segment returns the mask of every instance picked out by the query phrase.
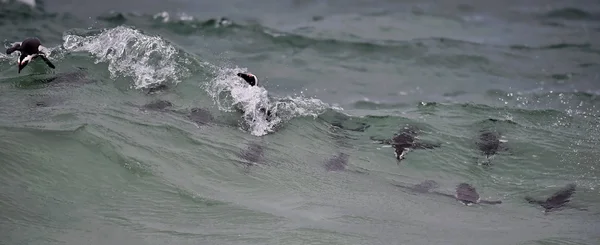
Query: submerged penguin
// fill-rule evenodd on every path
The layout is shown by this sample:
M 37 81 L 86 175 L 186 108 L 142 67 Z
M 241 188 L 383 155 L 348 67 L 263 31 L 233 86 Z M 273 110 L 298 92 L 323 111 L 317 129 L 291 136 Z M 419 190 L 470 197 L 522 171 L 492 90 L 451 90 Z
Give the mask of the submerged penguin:
M 51 68 L 55 70 L 55 66 L 50 62 L 46 56 L 46 54 L 39 50 L 42 46 L 40 40 L 36 38 L 27 38 L 21 42 L 16 44 L 12 47 L 6 50 L 6 54 L 9 55 L 16 51 L 20 51 L 20 55 L 18 59 L 18 73 L 28 64 L 33 60 L 39 57 Z
M 439 184 L 435 181 L 431 180 L 426 180 L 417 185 L 409 186 L 394 184 L 395 186 L 403 188 L 408 189 L 416 193 L 429 193 L 448 197 L 453 198 L 457 200 L 466 206 L 470 206 L 474 204 L 489 204 L 493 205 L 502 203 L 502 200 L 482 200 L 480 196 L 475 187 L 467 183 L 460 183 L 456 186 L 454 195 L 435 191 L 432 191 L 432 189 L 438 188 Z
M 407 189 L 413 192 L 418 193 L 427 193 L 431 191 L 431 190 L 439 187 L 440 186 L 436 181 L 432 180 L 427 180 L 418 184 L 410 186 L 408 186 L 400 184 L 392 184 L 395 186 Z
M 576 192 L 576 184 L 570 183 L 558 190 L 551 196 L 545 199 L 536 199 L 526 195 L 525 200 L 531 204 L 535 204 L 539 205 L 544 208 L 544 213 L 548 213 L 550 212 L 559 210 L 565 207 L 569 207 L 585 211 L 586 208 L 579 207 L 576 205 L 570 204 L 571 199 L 572 195 Z
M 327 171 L 338 171 L 345 170 L 348 164 L 349 154 L 341 152 L 331 158 L 326 162 L 324 166 Z
M 381 144 L 390 145 L 395 149 L 394 153 L 396 158 L 399 162 L 403 160 L 408 152 L 413 149 L 432 149 L 437 148 L 442 145 L 438 143 L 434 143 L 420 142 L 418 139 L 418 129 L 413 126 L 405 126 L 400 132 L 395 134 L 391 139 L 379 139 L 376 137 L 369 137 L 374 141 Z
M 476 144 L 481 153 L 486 157 L 487 162 L 481 163 L 484 165 L 491 165 L 491 160 L 493 156 L 497 154 L 501 151 L 507 151 L 508 147 L 504 144 L 507 141 L 502 139 L 502 135 L 499 133 L 494 131 L 482 130 L 480 132 L 478 140 L 477 139 Z
M 484 200 L 480 199 L 480 196 L 476 190 L 473 186 L 467 183 L 459 183 L 455 189 L 455 193 L 454 197 L 462 203 L 467 206 L 469 206 L 473 204 L 480 204 L 478 203 L 487 204 L 500 204 L 503 202 L 499 200 Z

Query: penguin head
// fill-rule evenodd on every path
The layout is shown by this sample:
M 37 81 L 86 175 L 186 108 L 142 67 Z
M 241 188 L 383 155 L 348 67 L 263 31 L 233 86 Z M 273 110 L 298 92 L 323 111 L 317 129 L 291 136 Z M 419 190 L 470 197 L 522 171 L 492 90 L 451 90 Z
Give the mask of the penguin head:
M 20 71 L 36 56 L 34 55 L 21 55 L 18 59 L 18 73 L 20 73 Z
M 258 86 L 259 81 L 257 77 L 254 75 L 250 73 L 237 73 L 237 76 L 241 77 L 243 79 L 251 86 Z

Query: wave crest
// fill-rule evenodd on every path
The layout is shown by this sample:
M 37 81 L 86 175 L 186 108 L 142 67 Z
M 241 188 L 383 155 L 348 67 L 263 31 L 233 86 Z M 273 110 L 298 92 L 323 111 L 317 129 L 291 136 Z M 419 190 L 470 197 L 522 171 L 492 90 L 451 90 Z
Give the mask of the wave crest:
M 204 67 L 207 75 L 212 78 L 207 82 L 203 79 L 199 82 L 212 99 L 219 110 L 227 112 L 243 112 L 241 127 L 256 136 L 262 136 L 274 131 L 281 124 L 295 117 L 308 116 L 317 117 L 320 113 L 332 107 L 320 100 L 307 98 L 300 96 L 295 97 L 289 96 L 281 98 L 270 96 L 264 87 L 250 87 L 235 75 L 239 72 L 247 72 L 242 68 L 223 68 L 204 62 L 197 61 L 193 55 L 179 49 L 159 36 L 149 36 L 138 30 L 123 26 L 118 26 L 110 29 L 89 31 L 73 30 L 63 37 L 63 53 L 80 52 L 87 52 L 96 57 L 95 63 L 106 62 L 112 79 L 118 76 L 127 76 L 133 79 L 136 89 L 166 82 L 179 83 L 182 79 L 195 74 Z M 263 114 L 262 108 L 270 110 L 273 115 L 269 121 Z
M 282 98 L 268 95 L 268 91 L 263 87 L 256 86 L 252 87 L 241 81 L 236 75 L 239 72 L 247 72 L 246 69 L 235 67 L 237 68 L 223 68 L 218 69 L 218 74 L 210 83 L 205 86 L 206 91 L 212 98 L 220 111 L 242 111 L 244 122 L 243 126 L 255 136 L 262 136 L 274 131 L 280 124 L 296 117 L 307 116 L 316 117 L 327 109 L 332 107 L 318 99 L 310 98 L 306 98 L 302 96 L 293 97 L 289 96 Z M 273 116 L 271 120 L 268 120 L 262 115 L 261 108 L 265 108 L 271 111 Z
M 113 79 L 120 75 L 133 77 L 135 88 L 142 88 L 152 84 L 158 84 L 166 82 L 178 83 L 184 78 L 190 75 L 190 69 L 188 66 L 192 61 L 189 57 L 185 57 L 184 53 L 175 48 L 172 44 L 158 36 L 152 36 L 146 35 L 139 31 L 128 27 L 120 26 L 114 28 L 105 30 L 97 34 L 88 36 L 84 35 L 69 34 L 63 37 L 63 46 L 67 51 L 82 52 L 80 51 L 88 52 L 97 58 L 96 63 L 103 62 L 107 62 L 109 71 Z

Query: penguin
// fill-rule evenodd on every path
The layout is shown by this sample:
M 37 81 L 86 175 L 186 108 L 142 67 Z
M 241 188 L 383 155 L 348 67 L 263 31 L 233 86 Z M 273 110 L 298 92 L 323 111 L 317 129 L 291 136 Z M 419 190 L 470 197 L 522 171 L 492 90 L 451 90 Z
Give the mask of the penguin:
M 253 74 L 249 73 L 237 73 L 237 77 L 238 76 L 241 78 L 251 86 L 259 86 L 259 81 L 257 77 Z
M 18 73 L 28 64 L 33 60 L 39 57 L 47 64 L 50 68 L 55 69 L 55 67 L 46 56 L 47 55 L 40 50 L 42 46 L 40 40 L 36 38 L 27 38 L 21 42 L 16 44 L 12 47 L 6 50 L 6 54 L 9 55 L 16 51 L 20 51 L 20 55 L 18 59 Z
M 432 191 L 440 186 L 436 181 L 432 180 L 427 180 L 415 185 L 411 186 L 407 186 L 400 184 L 392 184 L 395 186 L 407 189 L 412 191 L 416 193 L 430 193 L 442 196 L 453 198 L 457 200 L 466 206 L 470 206 L 474 204 L 489 204 L 491 205 L 502 204 L 502 200 L 484 200 L 480 199 L 480 196 L 475 187 L 470 184 L 466 183 L 460 183 L 456 186 L 454 195 L 440 192 L 436 191 Z
M 237 73 L 236 75 L 241 78 L 252 87 L 255 86 L 259 86 L 259 79 L 254 74 L 250 73 Z M 264 114 L 266 114 L 266 118 L 269 122 L 271 120 L 273 115 L 272 116 L 271 110 L 267 110 L 267 109 L 263 107 L 264 108 L 260 108 L 259 111 Z
M 442 145 L 438 143 L 432 143 L 422 142 L 418 139 L 418 135 L 419 131 L 416 127 L 409 125 L 403 128 L 400 132 L 395 134 L 391 139 L 379 139 L 376 137 L 372 136 L 369 138 L 377 143 L 388 145 L 391 145 L 395 150 L 394 154 L 399 163 L 405 159 L 406 154 L 410 151 L 414 149 L 432 149 L 437 148 Z
M 574 208 L 579 210 L 586 211 L 587 208 L 577 206 L 570 203 L 572 195 L 576 192 L 576 183 L 570 183 L 558 190 L 551 196 L 545 199 L 538 199 L 528 196 L 524 197 L 526 201 L 531 204 L 535 204 L 539 205 L 544 208 L 544 213 L 547 214 L 551 212 L 559 210 L 566 207 Z

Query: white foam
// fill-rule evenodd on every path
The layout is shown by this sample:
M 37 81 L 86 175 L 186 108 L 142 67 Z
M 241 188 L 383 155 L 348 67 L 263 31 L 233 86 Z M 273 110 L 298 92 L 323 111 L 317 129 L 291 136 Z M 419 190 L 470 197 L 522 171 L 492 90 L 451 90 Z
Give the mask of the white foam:
M 171 14 L 165 11 L 163 11 L 158 13 L 153 16 L 153 19 L 157 20 L 161 20 L 163 23 L 167 23 L 173 21 L 171 18 Z M 175 15 L 174 21 L 193 21 L 195 20 L 194 17 L 184 13 L 179 13 Z
M 237 68 L 228 68 L 218 69 L 217 75 L 205 88 L 207 92 L 213 99 L 219 110 L 231 112 L 236 111 L 236 107 L 244 110 L 243 119 L 251 134 L 257 136 L 262 136 L 274 131 L 275 127 L 279 124 L 295 117 L 302 116 L 311 116 L 316 117 L 326 109 L 331 107 L 319 100 L 301 97 L 293 97 L 289 96 L 285 98 L 270 97 L 267 90 L 263 87 L 257 86 L 251 87 L 235 74 L 239 72 L 247 72 L 247 69 Z M 268 108 L 273 114 L 272 120 L 267 121 L 260 111 L 260 108 Z
M 21 3 L 29 6 L 33 8 L 36 7 L 36 0 L 16 0 L 16 2 L 20 2 Z M 6 3 L 10 1 L 8 0 L 2 0 L 2 2 Z
M 82 51 L 89 52 L 97 58 L 96 63 L 107 62 L 109 71 L 112 77 L 123 75 L 132 77 L 136 88 L 141 88 L 151 84 L 162 83 L 168 81 L 177 83 L 185 76 L 189 75 L 190 71 L 187 67 L 191 62 L 191 58 L 187 58 L 184 53 L 179 51 L 171 44 L 159 37 L 145 35 L 139 31 L 126 27 L 120 26 L 112 29 L 107 29 L 96 35 L 65 35 L 63 46 L 66 51 Z M 274 131 L 276 126 L 292 118 L 300 116 L 311 116 L 315 117 L 331 106 L 317 99 L 306 98 L 302 96 L 281 98 L 270 97 L 266 88 L 258 86 L 251 87 L 235 74 L 247 71 L 243 68 L 219 68 L 206 63 L 202 63 L 208 68 L 212 68 L 216 77 L 208 83 L 201 81 L 207 93 L 211 96 L 219 110 L 230 112 L 240 109 L 244 111 L 242 127 L 253 135 L 262 136 Z M 268 122 L 259 108 L 268 108 L 274 116 Z
M 96 63 L 103 62 L 107 62 L 109 71 L 113 80 L 117 75 L 131 76 L 135 83 L 135 88 L 142 88 L 151 84 L 167 82 L 177 83 L 190 74 L 189 70 L 185 65 L 190 63 L 190 60 L 181 56 L 181 52 L 172 45 L 160 37 L 146 35 L 137 30 L 126 27 L 120 26 L 114 28 L 105 30 L 99 34 L 90 36 L 66 35 L 63 38 L 64 41 L 63 46 L 67 51 L 82 51 L 89 52 L 97 58 Z

